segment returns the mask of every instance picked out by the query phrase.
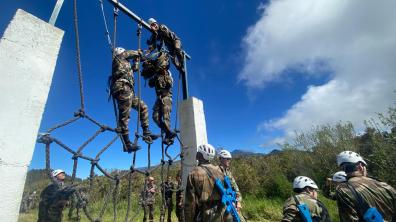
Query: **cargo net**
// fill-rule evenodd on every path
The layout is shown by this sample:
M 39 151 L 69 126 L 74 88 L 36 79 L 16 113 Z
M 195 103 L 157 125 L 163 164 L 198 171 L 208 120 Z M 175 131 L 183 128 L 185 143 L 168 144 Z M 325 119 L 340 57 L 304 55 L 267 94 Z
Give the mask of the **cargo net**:
M 100 123 L 89 116 L 82 109 L 75 113 L 73 118 L 51 128 L 44 133 L 40 133 L 37 142 L 45 144 L 46 171 L 51 179 L 51 166 L 50 162 L 51 150 L 55 144 L 67 151 L 72 155 L 73 163 L 73 168 L 71 178 L 71 185 L 76 186 L 75 199 L 71 198 L 71 205 L 77 206 L 76 211 L 78 222 L 81 218 L 80 213 L 81 208 L 89 221 L 103 221 L 103 217 L 111 200 L 113 208 L 113 221 L 117 221 L 117 209 L 126 209 L 119 206 L 119 198 L 121 196 L 127 199 L 127 206 L 126 210 L 125 221 L 132 221 L 139 213 L 137 210 L 132 216 L 131 212 L 133 195 L 133 182 L 138 173 L 146 177 L 151 176 L 153 172 L 160 169 L 161 186 L 164 186 L 164 178 L 170 177 L 170 168 L 176 159 L 183 156 L 180 153 L 173 157 L 168 153 L 169 145 L 162 144 L 161 148 L 162 154 L 160 163 L 153 167 L 151 165 L 151 144 L 148 144 L 147 155 L 147 166 L 145 169 L 137 168 L 135 164 L 138 150 L 132 153 L 131 167 L 128 169 L 109 172 L 100 165 L 100 156 L 107 150 L 118 140 L 120 136 L 115 129 Z M 70 147 L 66 145 L 59 139 L 51 136 L 52 132 L 70 124 L 80 119 L 84 119 L 98 126 L 98 130 L 80 146 L 74 150 Z M 86 156 L 83 152 L 86 147 L 90 143 L 102 133 L 107 131 L 111 132 L 116 135 L 96 153 L 95 157 Z M 76 182 L 76 176 L 78 165 L 80 159 L 90 162 L 91 166 L 88 184 L 83 182 L 79 183 Z M 165 212 L 167 206 L 165 200 L 164 192 L 161 192 L 161 221 L 164 221 Z M 104 177 L 108 179 L 108 183 L 103 184 L 103 180 L 96 180 L 95 168 L 101 172 Z M 94 200 L 99 195 L 92 192 L 98 190 L 104 194 L 103 201 Z M 128 184 L 127 189 L 120 192 L 120 184 L 124 182 Z M 146 189 L 146 178 L 142 190 L 138 190 L 139 192 Z M 144 194 L 138 202 L 144 202 Z M 96 185 L 101 187 L 93 189 Z M 179 135 L 176 139 L 180 142 Z M 97 211 L 94 216 L 92 211 Z M 92 198 L 88 194 L 92 194 Z M 98 206 L 100 202 L 102 206 Z M 138 205 L 137 209 L 141 209 Z
M 77 0 L 74 0 L 74 26 L 76 46 L 76 59 L 79 83 L 80 99 L 80 107 L 71 119 L 57 125 L 38 135 L 37 142 L 45 145 L 45 152 L 46 168 L 48 175 L 52 180 L 50 158 L 54 143 L 72 155 L 73 167 L 71 178 L 71 186 L 74 186 L 76 191 L 70 199 L 71 204 L 76 206 L 77 221 L 81 220 L 81 211 L 82 209 L 89 221 L 95 222 L 112 220 L 104 217 L 110 202 L 112 203 L 112 207 L 113 221 L 117 221 L 118 211 L 125 211 L 125 222 L 133 221 L 139 213 L 143 205 L 145 196 L 135 198 L 138 205 L 136 212 L 132 215 L 133 186 L 139 192 L 146 189 L 147 185 L 147 177 L 151 176 L 153 172 L 160 169 L 161 186 L 161 200 L 160 221 L 164 221 L 165 215 L 165 211 L 167 207 L 164 192 L 165 185 L 164 178 L 170 176 L 170 168 L 176 159 L 183 159 L 183 152 L 172 157 L 168 152 L 170 145 L 161 144 L 161 161 L 154 166 L 151 165 L 151 144 L 147 144 L 147 168 L 137 168 L 135 164 L 138 151 L 133 151 L 130 169 L 109 172 L 100 165 L 100 157 L 107 150 L 119 139 L 122 141 L 120 133 L 117 129 L 103 124 L 96 120 L 86 113 L 84 101 L 83 86 L 83 77 L 81 68 L 77 10 Z M 98 127 L 97 131 L 77 148 L 73 149 L 52 135 L 53 132 L 77 121 L 82 119 L 88 121 Z M 110 132 L 115 136 L 98 151 L 94 157 L 88 156 L 83 153 L 84 149 L 101 134 L 105 132 Z M 90 174 L 88 180 L 77 182 L 76 176 L 79 163 L 81 159 L 90 163 Z M 103 2 L 99 0 L 103 15 L 105 26 L 107 39 L 112 50 L 115 42 L 111 43 L 105 16 L 103 10 Z M 143 175 L 144 179 L 144 185 L 143 189 L 136 188 L 139 181 L 139 175 Z M 118 15 L 118 10 L 116 6 L 114 9 L 114 40 L 116 29 L 116 19 Z M 176 112 L 175 131 L 177 133 L 176 138 L 183 151 L 184 147 L 181 142 L 176 128 L 177 124 L 177 114 Z M 92 192 L 98 190 L 102 195 L 102 200 L 96 200 L 99 195 Z M 138 26 L 139 49 L 140 49 L 140 43 L 141 25 Z M 120 197 L 127 199 L 126 207 L 120 206 L 126 202 L 120 202 Z M 179 79 L 177 98 L 178 105 L 180 90 L 180 74 Z M 95 173 L 95 169 L 99 170 L 104 176 L 98 177 Z M 127 183 L 127 190 L 119 190 L 125 186 L 120 185 Z M 138 134 L 138 126 L 135 133 L 136 138 L 142 138 Z M 139 73 L 139 99 L 140 97 L 140 70 Z M 178 189 L 172 191 L 181 191 L 183 184 Z M 99 178 L 108 178 L 105 180 L 99 180 Z M 161 133 L 162 140 L 165 136 Z M 93 188 L 98 185 L 97 189 Z

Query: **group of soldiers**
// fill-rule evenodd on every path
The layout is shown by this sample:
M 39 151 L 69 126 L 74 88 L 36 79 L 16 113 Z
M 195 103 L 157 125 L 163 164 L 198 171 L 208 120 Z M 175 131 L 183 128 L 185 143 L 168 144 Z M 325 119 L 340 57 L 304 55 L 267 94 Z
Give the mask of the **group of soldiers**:
M 163 143 L 167 145 L 173 144 L 176 133 L 171 128 L 172 94 L 173 79 L 169 70 L 170 66 L 170 60 L 172 59 L 173 63 L 180 73 L 185 73 L 185 56 L 182 50 L 181 42 L 177 35 L 166 26 L 158 23 L 155 19 L 151 18 L 148 21 L 152 34 L 147 42 L 148 46 L 148 50 L 126 50 L 120 46 L 113 50 L 112 73 L 109 80 L 111 95 L 117 104 L 118 112 L 117 128 L 123 141 L 125 152 L 130 152 L 138 150 L 137 145 L 131 142 L 129 135 L 129 130 L 128 126 L 130 118 L 130 112 L 132 108 L 139 112 L 141 126 L 143 133 L 142 137 L 145 142 L 151 143 L 160 136 L 152 133 L 149 129 L 148 108 L 145 102 L 137 96 L 134 90 L 134 77 L 133 73 L 139 70 L 141 61 L 143 69 L 141 73 L 145 80 L 148 80 L 149 87 L 154 88 L 156 93 L 157 98 L 154 105 L 152 116 L 154 121 L 165 135 Z
M 164 199 L 164 206 L 163 210 L 165 215 L 165 209 L 167 212 L 167 221 L 171 222 L 173 207 L 174 209 L 173 198 L 173 193 L 176 193 L 176 215 L 179 221 L 179 222 L 184 221 L 182 213 L 183 211 L 183 202 L 182 198 L 183 196 L 183 192 L 181 180 L 181 172 L 179 171 L 176 177 L 176 182 L 172 181 L 172 177 L 170 176 L 167 177 L 167 180 L 160 184 L 160 190 L 161 194 Z M 149 176 L 146 181 L 145 187 L 141 193 L 140 200 L 140 204 L 144 210 L 144 214 L 143 221 L 147 221 L 147 216 L 149 221 L 153 221 L 154 217 L 154 213 L 155 203 L 156 196 L 159 191 L 156 186 L 154 177 Z
M 342 170 L 334 174 L 332 179 L 328 178 L 324 191 L 325 196 L 329 198 L 337 201 L 340 220 L 341 222 L 376 221 L 396 221 L 396 192 L 394 188 L 387 184 L 367 176 L 367 162 L 358 154 L 351 151 L 343 151 L 337 157 L 337 164 Z M 283 209 L 283 222 L 302 221 L 332 221 L 326 207 L 318 198 L 318 186 L 313 180 L 305 176 L 299 176 L 294 179 L 293 185 L 293 189 L 296 194 L 285 201 Z M 335 192 L 332 192 L 332 187 L 335 187 Z
M 231 152 L 222 149 L 218 154 L 220 162 L 218 166 L 211 163 L 217 154 L 215 148 L 209 144 L 203 144 L 198 147 L 196 156 L 197 164 L 189 173 L 184 191 L 183 189 L 180 172 L 178 172 L 175 183 L 170 176 L 157 188 L 154 177 L 150 176 L 146 179 L 144 187 L 140 197 L 140 203 L 144 211 L 143 221 L 153 221 L 156 195 L 161 192 L 163 199 L 164 209 L 167 209 L 167 221 L 170 222 L 173 209 L 173 193 L 176 193 L 176 215 L 179 222 L 206 221 L 215 222 L 230 221 L 246 221 L 241 212 L 242 206 L 242 197 L 237 184 L 230 170 Z M 359 221 L 396 221 L 396 191 L 390 185 L 367 176 L 367 162 L 358 154 L 351 151 L 343 151 L 337 157 L 337 164 L 343 170 L 334 174 L 332 178 L 324 189 L 324 196 L 337 201 L 340 222 Z M 318 186 L 313 180 L 305 176 L 297 176 L 293 182 L 293 191 L 296 193 L 286 200 L 283 207 L 283 222 L 308 221 L 332 221 L 326 207 L 318 198 Z M 60 222 L 62 218 L 62 211 L 76 190 L 72 187 L 64 186 L 65 174 L 63 170 L 52 171 L 53 183 L 43 190 L 40 196 L 41 200 L 39 206 L 39 221 Z M 230 205 L 224 203 L 224 194 L 219 190 L 218 181 L 222 185 L 226 185 L 226 178 L 230 179 L 231 188 L 235 192 L 235 196 Z M 236 214 L 232 214 L 230 207 L 235 209 Z

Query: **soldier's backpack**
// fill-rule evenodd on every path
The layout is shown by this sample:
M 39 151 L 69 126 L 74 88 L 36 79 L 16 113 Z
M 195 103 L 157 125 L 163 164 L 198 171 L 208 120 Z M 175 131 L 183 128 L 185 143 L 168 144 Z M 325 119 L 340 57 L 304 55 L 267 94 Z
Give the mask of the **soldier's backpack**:
M 357 204 L 361 206 L 359 209 L 363 209 L 360 213 L 365 221 L 368 222 L 382 222 L 384 221 L 382 216 L 380 212 L 374 207 L 370 207 L 369 205 L 363 198 L 356 190 L 355 188 L 348 183 L 347 184 L 347 185 L 352 192 L 353 194 L 356 198 L 358 202 Z
M 298 199 L 297 199 L 295 195 L 293 195 L 293 197 L 295 201 L 301 217 L 302 218 L 304 222 L 313 222 L 308 206 L 304 203 L 300 203 Z

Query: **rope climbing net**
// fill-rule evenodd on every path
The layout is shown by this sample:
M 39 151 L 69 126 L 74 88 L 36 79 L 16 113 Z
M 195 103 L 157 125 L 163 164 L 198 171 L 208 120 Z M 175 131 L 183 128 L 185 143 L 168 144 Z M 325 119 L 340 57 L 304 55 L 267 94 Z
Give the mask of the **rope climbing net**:
M 140 174 L 149 177 L 155 171 L 160 168 L 161 183 L 164 187 L 164 178 L 169 176 L 170 167 L 177 158 L 183 159 L 182 152 L 173 156 L 168 152 L 171 145 L 165 145 L 161 142 L 161 162 L 153 167 L 151 163 L 151 144 L 147 144 L 147 167 L 143 170 L 136 167 L 137 150 L 132 152 L 131 164 L 129 169 L 113 172 L 109 172 L 100 165 L 100 158 L 117 140 L 121 138 L 120 133 L 117 129 L 101 123 L 93 118 L 86 112 L 85 108 L 83 88 L 83 75 L 81 67 L 79 34 L 78 27 L 77 0 L 74 0 L 74 25 L 76 48 L 76 59 L 79 83 L 80 103 L 80 107 L 71 119 L 54 126 L 38 136 L 37 142 L 45 145 L 45 164 L 48 176 L 51 178 L 51 167 L 50 158 L 54 143 L 72 155 L 73 167 L 71 178 L 71 185 L 77 185 L 76 176 L 79 163 L 79 160 L 89 161 L 90 165 L 89 184 L 89 192 L 92 192 L 94 185 L 95 169 L 99 170 L 106 178 L 111 181 L 112 186 L 109 187 L 104 198 L 103 204 L 100 208 L 98 215 L 94 216 L 88 207 L 90 200 L 82 196 L 80 192 L 76 192 L 78 202 L 85 203 L 80 205 L 87 218 L 91 221 L 102 221 L 105 211 L 112 195 L 113 217 L 113 221 L 117 221 L 117 205 L 119 197 L 120 183 L 123 180 L 127 180 L 128 185 L 127 196 L 127 209 L 125 217 L 125 222 L 132 221 L 135 217 L 131 217 L 132 193 L 132 182 L 135 174 Z M 82 119 L 86 120 L 97 127 L 97 131 L 78 147 L 74 149 L 64 143 L 59 139 L 52 135 L 53 132 Z M 115 135 L 92 157 L 87 155 L 83 152 L 88 145 L 104 132 L 109 132 Z M 105 14 L 103 8 L 103 1 L 99 0 L 105 25 L 107 41 L 112 51 L 115 44 L 116 22 L 118 14 L 118 9 L 114 6 L 114 25 L 113 44 L 108 30 Z M 160 218 L 163 222 L 166 208 L 164 192 L 160 192 L 162 193 L 161 216 Z M 140 48 L 141 25 L 138 26 L 139 48 Z M 176 138 L 182 148 L 184 147 L 178 134 Z M 180 82 L 180 75 L 179 82 L 177 100 L 177 105 L 179 100 Z M 139 75 L 138 88 L 139 86 L 139 99 L 140 97 L 140 71 L 138 71 Z M 137 122 L 136 138 L 139 138 L 138 133 L 138 124 Z M 79 212 L 79 208 L 77 208 L 78 221 L 80 221 Z M 144 188 L 146 188 L 147 184 L 145 179 Z M 177 125 L 177 121 L 175 121 L 175 130 Z M 139 122 L 139 115 L 136 121 Z

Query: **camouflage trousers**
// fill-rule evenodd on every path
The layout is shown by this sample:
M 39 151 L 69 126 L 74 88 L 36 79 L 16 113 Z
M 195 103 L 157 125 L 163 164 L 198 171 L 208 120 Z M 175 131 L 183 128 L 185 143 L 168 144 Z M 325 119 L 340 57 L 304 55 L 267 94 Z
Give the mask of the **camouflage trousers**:
M 120 127 L 122 136 L 129 134 L 129 130 L 128 126 L 130 118 L 130 114 L 131 108 L 138 110 L 140 101 L 140 120 L 143 131 L 147 130 L 149 125 L 148 120 L 148 108 L 146 104 L 145 104 L 143 100 L 139 99 L 139 97 L 134 95 L 134 92 L 129 83 L 121 81 L 116 81 L 113 85 L 112 90 L 112 94 L 114 98 L 117 102 L 118 110 L 118 126 Z
M 184 216 L 183 207 L 178 205 L 176 207 L 176 215 L 177 217 L 179 222 L 184 222 Z
M 148 213 L 149 221 L 149 222 L 153 222 L 154 218 L 154 205 L 152 204 L 148 204 L 143 206 L 144 212 L 143 222 L 146 222 L 147 220 L 147 215 Z
M 158 126 L 168 134 L 172 132 L 171 127 L 171 121 L 172 101 L 172 93 L 168 93 L 164 95 L 158 95 L 155 103 L 153 109 L 153 113 L 152 115 L 153 119 Z
M 39 211 L 38 222 L 61 222 L 62 220 L 62 213 L 63 209 L 66 204 L 66 202 L 64 201 L 59 201 L 58 203 L 52 204 L 48 206 L 46 204 L 40 203 L 39 207 Z
M 173 203 L 172 198 L 166 198 L 165 201 L 166 206 L 167 210 L 167 214 L 168 218 L 167 221 L 170 222 L 171 222 L 171 216 L 173 209 Z

